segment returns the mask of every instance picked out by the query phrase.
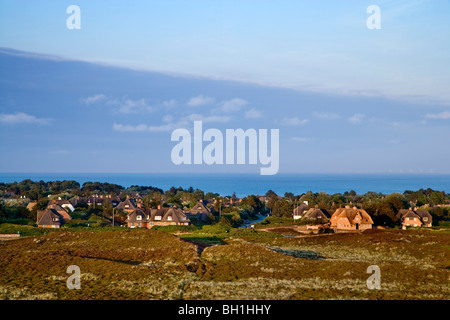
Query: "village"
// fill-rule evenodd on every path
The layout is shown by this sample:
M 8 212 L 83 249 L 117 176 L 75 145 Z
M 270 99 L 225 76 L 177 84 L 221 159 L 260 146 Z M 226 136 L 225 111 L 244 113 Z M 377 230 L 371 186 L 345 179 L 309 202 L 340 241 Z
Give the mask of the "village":
M 74 181 L 35 182 L 28 180 L 17 183 L 0 184 L 0 269 L 0 299 L 24 299 L 55 300 L 66 299 L 173 299 L 177 300 L 244 299 L 274 300 L 335 299 L 444 299 L 448 294 L 449 197 L 445 192 L 426 189 L 386 195 L 372 192 L 359 195 L 352 190 L 340 194 L 312 193 L 279 195 L 270 189 L 265 195 L 225 196 L 192 188 L 173 187 L 168 190 L 142 186 L 123 187 L 107 183 L 90 182 L 80 185 Z M 66 286 L 68 266 L 78 266 L 80 270 L 81 290 L 71 290 Z M 381 273 L 381 286 L 372 290 L 365 284 L 374 265 Z
M 21 212 L 19 224 L 33 225 L 39 228 L 73 228 L 77 226 L 117 226 L 148 229 L 155 227 L 176 226 L 182 227 L 221 224 L 229 224 L 234 227 L 255 227 L 255 220 L 260 229 L 264 231 L 276 221 L 278 225 L 289 226 L 301 233 L 313 234 L 317 233 L 360 232 L 371 229 L 384 228 L 427 228 L 448 225 L 450 201 L 445 193 L 431 190 L 422 190 L 400 194 L 383 195 L 374 193 L 358 195 L 353 191 L 332 195 L 308 192 L 298 196 L 286 192 L 284 198 L 270 190 L 264 195 L 250 195 L 240 199 L 234 194 L 226 197 L 192 188 L 186 190 L 174 187 L 166 191 L 151 187 L 138 187 L 128 190 L 116 185 L 112 193 L 110 184 L 91 183 L 96 187 L 85 191 L 78 185 L 65 189 L 57 188 L 53 191 L 41 192 L 37 200 L 31 200 L 28 196 L 36 197 L 32 181 L 18 183 L 5 186 L 1 199 L 2 222 L 13 222 L 17 211 Z M 29 184 L 21 191 L 16 185 Z

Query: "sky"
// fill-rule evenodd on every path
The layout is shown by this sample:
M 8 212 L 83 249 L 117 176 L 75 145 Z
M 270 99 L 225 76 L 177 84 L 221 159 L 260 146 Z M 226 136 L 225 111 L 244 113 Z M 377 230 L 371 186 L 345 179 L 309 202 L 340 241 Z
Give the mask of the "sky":
M 450 173 L 450 89 L 450 0 L 412 1 L 271 1 L 267 0 L 225 1 L 107 1 L 0 1 L 0 147 L 6 151 L 0 159 L 0 172 L 259 172 L 260 165 L 175 166 L 171 161 L 171 132 L 178 128 L 192 129 L 194 120 L 203 120 L 205 128 L 216 128 L 224 132 L 229 128 L 280 129 L 280 172 L 419 173 Z M 81 29 L 69 30 L 66 25 L 68 5 L 79 5 Z M 371 4 L 380 7 L 380 29 L 368 29 L 366 21 L 372 15 L 366 11 Z

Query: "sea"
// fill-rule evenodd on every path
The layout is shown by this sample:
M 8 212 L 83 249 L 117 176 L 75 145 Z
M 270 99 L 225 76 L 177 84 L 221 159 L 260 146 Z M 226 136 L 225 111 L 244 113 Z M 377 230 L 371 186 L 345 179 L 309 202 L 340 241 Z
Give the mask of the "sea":
M 187 189 L 191 187 L 207 192 L 217 193 L 223 196 L 229 196 L 234 193 L 239 197 L 244 197 L 248 195 L 264 195 L 269 189 L 282 196 L 288 191 L 298 196 L 309 191 L 316 192 L 325 192 L 329 194 L 342 193 L 353 190 L 358 194 L 363 194 L 369 191 L 378 192 L 385 194 L 410 190 L 415 191 L 429 188 L 440 191 L 450 192 L 450 174 L 298 174 L 279 174 L 271 176 L 262 176 L 258 174 L 215 174 L 129 173 L 0 173 L 0 183 L 19 182 L 26 179 L 30 179 L 34 181 L 51 181 L 74 180 L 81 184 L 88 182 L 106 182 L 116 184 L 126 188 L 133 185 L 142 186 L 151 186 L 165 190 L 169 190 L 172 186 Z

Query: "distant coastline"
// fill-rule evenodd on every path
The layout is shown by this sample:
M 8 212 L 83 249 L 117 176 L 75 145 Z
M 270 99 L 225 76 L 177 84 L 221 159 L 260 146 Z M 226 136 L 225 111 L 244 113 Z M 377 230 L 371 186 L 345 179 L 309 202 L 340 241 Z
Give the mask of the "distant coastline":
M 88 182 L 106 182 L 120 185 L 126 188 L 132 185 L 157 187 L 167 191 L 171 186 L 187 188 L 191 187 L 210 192 L 218 193 L 224 196 L 235 193 L 239 197 L 244 197 L 251 194 L 262 195 L 271 190 L 281 195 L 288 191 L 294 194 L 300 194 L 310 191 L 314 192 L 341 193 L 353 190 L 360 194 L 370 191 L 388 194 L 395 192 L 403 193 L 408 190 L 431 189 L 450 192 L 450 174 L 337 174 L 312 174 L 307 173 L 299 174 L 280 174 L 273 176 L 261 176 L 257 174 L 230 174 L 164 173 L 0 173 L 0 183 L 19 182 L 28 179 L 35 181 L 51 181 L 74 180 L 81 184 Z

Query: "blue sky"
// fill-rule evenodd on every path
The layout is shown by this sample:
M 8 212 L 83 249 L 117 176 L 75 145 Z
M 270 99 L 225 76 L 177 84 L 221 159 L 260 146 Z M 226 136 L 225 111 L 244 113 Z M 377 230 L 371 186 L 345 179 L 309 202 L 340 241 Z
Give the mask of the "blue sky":
M 258 172 L 259 166 L 176 167 L 170 163 L 170 132 L 180 126 L 192 126 L 192 120 L 201 119 L 212 128 L 280 128 L 280 172 L 450 172 L 448 143 L 450 134 L 450 29 L 449 22 L 450 0 L 411 1 L 134 1 L 130 4 L 123 1 L 36 1 L 30 2 L 0 0 L 0 69 L 0 147 L 12 151 L 0 160 L 0 171 L 41 172 L 63 171 L 86 172 L 226 172 L 230 171 Z M 81 30 L 68 30 L 66 7 L 76 3 L 81 9 Z M 366 7 L 376 3 L 381 9 L 381 30 L 368 30 Z

